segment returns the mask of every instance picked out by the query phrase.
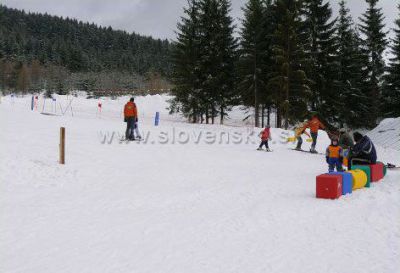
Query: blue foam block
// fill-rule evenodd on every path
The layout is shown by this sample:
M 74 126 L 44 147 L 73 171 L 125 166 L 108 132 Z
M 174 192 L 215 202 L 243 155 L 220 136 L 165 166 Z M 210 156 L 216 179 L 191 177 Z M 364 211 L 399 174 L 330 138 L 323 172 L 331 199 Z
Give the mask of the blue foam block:
M 353 183 L 352 173 L 342 172 L 332 172 L 328 174 L 335 175 L 341 175 L 342 177 L 342 195 L 349 194 L 347 193 L 351 194 L 352 193 Z

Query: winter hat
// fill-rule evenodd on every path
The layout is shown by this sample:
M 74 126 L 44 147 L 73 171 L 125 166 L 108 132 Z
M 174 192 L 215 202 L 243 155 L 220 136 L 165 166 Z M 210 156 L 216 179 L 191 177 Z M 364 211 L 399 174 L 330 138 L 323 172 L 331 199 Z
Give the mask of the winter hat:
M 357 132 L 356 131 L 353 135 L 353 137 L 355 141 L 356 142 L 360 141 L 363 137 L 363 135 L 361 133 Z

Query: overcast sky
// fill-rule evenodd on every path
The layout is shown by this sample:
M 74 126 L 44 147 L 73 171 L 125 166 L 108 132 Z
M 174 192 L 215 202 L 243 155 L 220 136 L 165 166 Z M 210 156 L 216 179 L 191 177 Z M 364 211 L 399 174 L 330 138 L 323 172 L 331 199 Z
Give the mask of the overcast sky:
M 186 0 L 67 0 L 0 0 L 1 3 L 7 6 L 33 12 L 46 12 L 53 15 L 76 18 L 83 21 L 93 22 L 99 25 L 106 26 L 111 26 L 115 29 L 120 29 L 145 35 L 150 35 L 156 38 L 164 38 L 175 39 L 174 33 L 176 25 L 182 13 L 182 7 L 186 5 Z M 396 6 L 399 1 L 393 0 L 380 0 L 379 6 L 381 6 L 386 17 L 386 24 L 388 29 L 393 28 L 393 22 L 397 15 L 397 8 Z M 348 5 L 355 20 L 365 11 L 366 5 L 363 0 L 348 0 Z M 241 8 L 246 2 L 246 0 L 232 0 L 232 15 L 236 20 L 236 24 L 239 25 L 242 14 Z M 339 0 L 329 0 L 333 8 L 335 14 L 337 13 Z

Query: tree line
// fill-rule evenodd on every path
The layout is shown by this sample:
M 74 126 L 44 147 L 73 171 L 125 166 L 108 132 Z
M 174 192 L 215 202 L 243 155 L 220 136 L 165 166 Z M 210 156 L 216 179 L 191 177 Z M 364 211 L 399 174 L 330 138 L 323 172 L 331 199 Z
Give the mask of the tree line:
M 111 91 L 115 90 L 128 91 L 142 89 L 155 84 L 150 80 L 157 78 L 157 82 L 163 82 L 162 88 L 169 88 L 165 80 L 170 73 L 171 68 L 169 58 L 169 54 L 171 46 L 168 40 L 155 39 L 137 34 L 114 30 L 110 27 L 101 27 L 91 23 L 85 23 L 74 19 L 52 16 L 47 14 L 29 13 L 0 5 L 0 89 L 23 92 L 28 92 L 44 90 L 51 92 L 63 93 L 75 89 L 95 91 Z
M 276 113 L 276 127 L 287 127 L 306 118 L 312 113 L 316 113 L 329 123 L 339 126 L 360 127 L 374 127 L 380 117 L 400 117 L 400 18 L 396 20 L 395 37 L 390 42 L 384 29 L 384 16 L 381 9 L 377 7 L 379 0 L 365 0 L 369 6 L 360 18 L 360 24 L 355 24 L 344 0 L 339 1 L 340 8 L 338 16 L 334 17 L 329 2 L 322 0 L 248 0 L 243 8 L 244 14 L 239 38 L 235 39 L 233 21 L 229 14 L 230 8 L 230 0 L 189 0 L 183 16 L 177 27 L 177 36 L 172 52 L 172 77 L 174 98 L 171 102 L 171 112 L 181 112 L 192 122 L 215 123 L 215 118 L 219 116 L 222 123 L 230 107 L 241 104 L 254 109 L 255 123 L 257 127 L 270 122 L 270 114 L 273 109 Z M 386 65 L 383 55 L 386 50 L 390 51 L 392 57 Z

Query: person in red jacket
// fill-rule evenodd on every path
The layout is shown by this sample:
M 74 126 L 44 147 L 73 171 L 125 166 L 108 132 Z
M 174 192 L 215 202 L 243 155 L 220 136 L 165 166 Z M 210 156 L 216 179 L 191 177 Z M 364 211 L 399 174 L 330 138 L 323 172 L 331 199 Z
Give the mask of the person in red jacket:
M 124 111 L 124 120 L 127 124 L 127 128 L 125 134 L 126 140 L 135 140 L 134 132 L 136 125 L 137 120 L 138 122 L 138 117 L 136 104 L 134 102 L 134 98 L 131 98 L 130 101 L 125 104 Z
M 311 119 L 307 122 L 304 128 L 310 128 L 310 130 L 311 136 L 313 141 L 311 147 L 310 152 L 314 153 L 318 152 L 315 149 L 317 141 L 319 128 L 320 129 L 324 130 L 325 129 L 325 125 L 320 121 L 317 115 L 313 115 Z
M 265 144 L 266 150 L 266 151 L 270 151 L 268 142 L 271 138 L 270 130 L 270 126 L 268 125 L 263 129 L 265 130 L 261 131 L 259 135 L 261 139 L 261 142 L 258 149 L 256 150 L 262 150 L 262 148 Z

